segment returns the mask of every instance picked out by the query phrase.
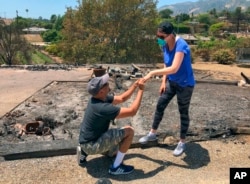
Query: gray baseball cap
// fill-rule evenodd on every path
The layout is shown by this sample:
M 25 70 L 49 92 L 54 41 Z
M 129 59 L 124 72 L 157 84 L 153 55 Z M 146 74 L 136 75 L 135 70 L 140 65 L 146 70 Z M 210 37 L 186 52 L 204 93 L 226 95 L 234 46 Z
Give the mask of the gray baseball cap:
M 92 95 L 93 95 L 93 96 L 97 94 L 102 87 L 108 82 L 109 78 L 109 74 L 107 73 L 103 75 L 104 76 L 92 78 L 88 83 L 87 88 L 88 92 Z

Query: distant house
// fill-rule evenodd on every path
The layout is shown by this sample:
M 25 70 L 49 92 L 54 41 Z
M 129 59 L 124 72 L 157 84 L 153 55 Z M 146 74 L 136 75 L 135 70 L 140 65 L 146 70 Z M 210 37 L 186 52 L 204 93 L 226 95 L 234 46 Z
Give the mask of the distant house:
M 192 45 L 196 45 L 199 40 L 202 41 L 208 41 L 211 39 L 207 37 L 200 37 L 198 38 L 192 35 L 188 34 L 179 34 L 178 36 L 182 37 L 188 44 Z
M 179 36 L 183 38 L 188 44 L 193 44 L 191 45 L 197 44 L 195 43 L 199 40 L 197 38 L 192 35 L 188 34 L 180 34 Z
M 39 34 L 48 30 L 48 29 L 36 27 L 29 27 L 31 28 L 26 28 L 21 30 L 27 34 Z

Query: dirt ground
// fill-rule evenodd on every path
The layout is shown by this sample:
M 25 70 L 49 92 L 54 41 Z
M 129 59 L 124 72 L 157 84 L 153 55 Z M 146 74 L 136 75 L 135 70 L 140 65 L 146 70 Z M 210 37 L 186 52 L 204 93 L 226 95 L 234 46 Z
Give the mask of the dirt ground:
M 90 75 L 91 75 L 92 71 L 85 68 L 77 68 L 70 71 L 59 70 L 55 71 L 51 70 L 47 71 L 33 71 L 14 69 L 0 69 L 0 78 L 1 76 L 0 85 L 0 100 L 1 104 L 0 109 L 0 118 L 6 113 L 13 109 L 13 108 L 36 92 L 37 90 L 42 88 L 52 81 L 84 81 L 88 80 Z M 215 79 L 219 80 L 234 81 L 243 80 L 240 74 L 242 71 L 245 75 L 250 76 L 250 68 L 237 67 L 237 65 L 222 65 L 214 63 L 202 62 L 195 62 L 192 67 L 197 70 L 206 71 L 208 74 L 202 79 L 206 79 L 206 76 L 211 76 Z
M 130 149 L 125 159 L 125 163 L 131 164 L 135 166 L 135 172 L 129 175 L 113 177 L 107 174 L 107 169 L 112 161 L 100 155 L 89 156 L 87 167 L 79 167 L 76 163 L 76 159 L 75 155 L 63 156 L 35 159 L 29 159 L 0 162 L 0 183 L 88 183 L 93 184 L 100 178 L 109 178 L 112 183 L 176 183 L 180 184 L 189 183 L 229 183 L 229 171 L 231 167 L 250 167 L 250 135 L 242 136 L 229 140 L 218 140 L 188 143 L 187 152 L 180 157 L 172 157 L 172 150 L 175 148 L 170 146 L 149 148 L 145 149 L 139 148 Z M 60 70 L 56 71 L 31 71 L 15 69 L 0 69 L 0 117 L 14 108 L 37 91 L 53 81 L 87 81 L 92 71 L 83 68 L 80 68 L 69 71 L 64 71 Z M 213 63 L 196 62 L 192 67 L 196 70 L 207 71 L 203 79 L 209 76 L 215 79 L 229 81 L 237 81 L 242 79 L 239 73 L 243 72 L 246 76 L 250 76 L 250 68 L 245 68 L 237 67 L 237 65 L 220 65 Z

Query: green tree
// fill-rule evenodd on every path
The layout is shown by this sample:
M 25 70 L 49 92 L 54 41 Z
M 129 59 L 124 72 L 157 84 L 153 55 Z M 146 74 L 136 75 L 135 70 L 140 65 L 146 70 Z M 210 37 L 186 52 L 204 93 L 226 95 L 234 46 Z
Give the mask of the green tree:
M 14 22 L 12 23 L 14 27 L 15 27 L 21 30 L 22 29 L 29 27 L 31 22 L 29 19 L 18 16 Z
M 243 16 L 242 12 L 241 7 L 237 7 L 235 10 L 234 15 L 233 13 L 234 17 L 235 21 L 236 19 L 236 32 L 239 32 L 240 22 L 243 18 Z
M 229 10 L 225 9 L 220 12 L 218 12 L 218 17 L 222 16 L 226 17 L 226 20 L 229 20 L 231 16 L 231 14 Z
M 218 35 L 219 33 L 224 32 L 222 31 L 226 28 L 226 24 L 223 22 L 218 23 L 214 24 L 209 27 L 209 32 L 213 35 Z
M 63 27 L 63 22 L 64 16 L 59 16 L 61 15 L 57 16 L 57 17 L 53 25 L 53 28 L 58 31 L 60 31 Z
M 161 11 L 160 10 L 159 14 L 162 19 L 167 19 L 171 18 L 171 16 L 173 13 L 173 11 L 169 9 L 165 9 Z
M 104 0 L 100 1 L 94 0 L 83 0 L 78 9 L 76 10 L 68 9 L 65 16 L 62 33 L 63 35 L 63 41 L 60 45 L 65 57 L 76 63 L 91 62 L 89 63 L 98 62 L 120 63 L 135 62 L 151 62 L 158 48 L 156 44 L 152 44 L 152 35 L 155 35 L 155 30 L 156 26 L 155 21 L 158 15 L 156 9 L 156 2 L 152 0 L 123 0 L 119 1 L 115 0 Z
M 185 13 L 181 13 L 180 16 L 180 22 L 184 22 L 188 20 L 190 20 L 190 16 L 189 15 Z
M 57 17 L 54 13 L 52 16 L 51 14 L 50 21 L 53 25 L 56 21 L 57 19 Z
M 59 31 L 55 30 L 56 29 L 52 29 L 47 31 L 45 32 L 44 32 L 41 34 L 44 41 L 47 42 L 56 42 L 62 39 L 62 38 Z
M 50 19 L 50 23 L 53 25 L 53 29 L 56 29 L 54 30 L 60 31 L 62 28 L 63 20 L 64 16 L 59 16 L 61 15 L 57 16 L 54 14 L 53 14 Z
M 17 55 L 19 55 L 23 57 L 28 61 L 30 60 L 30 56 L 28 52 L 30 50 L 28 45 L 25 39 L 21 36 L 20 31 L 14 24 L 10 25 L 4 25 L 6 24 L 2 21 L 0 21 L 0 61 L 8 65 L 12 65 L 15 61 L 14 60 Z
M 210 13 L 208 14 L 212 15 L 212 16 L 217 18 L 218 17 L 217 14 L 216 8 L 214 8 L 208 12 Z
M 211 23 L 211 18 L 209 14 L 200 14 L 198 17 L 199 24 L 200 23 L 204 23 L 202 24 L 210 25 Z

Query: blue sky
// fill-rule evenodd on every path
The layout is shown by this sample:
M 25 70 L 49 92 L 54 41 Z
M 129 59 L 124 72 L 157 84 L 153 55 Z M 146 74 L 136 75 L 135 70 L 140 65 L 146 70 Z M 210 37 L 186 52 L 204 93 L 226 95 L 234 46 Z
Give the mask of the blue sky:
M 77 0 L 0 0 L 0 17 L 7 18 L 15 18 L 18 11 L 18 16 L 24 17 L 25 18 L 29 17 L 30 18 L 38 18 L 40 17 L 50 19 L 51 15 L 54 14 L 59 15 L 63 15 L 66 11 L 66 7 L 70 7 L 74 8 L 78 5 Z M 158 8 L 163 6 L 166 5 L 174 4 L 179 2 L 194 1 L 198 1 L 196 0 L 158 0 L 157 8 L 158 6 Z M 26 12 L 26 9 L 28 9 L 28 12 Z

